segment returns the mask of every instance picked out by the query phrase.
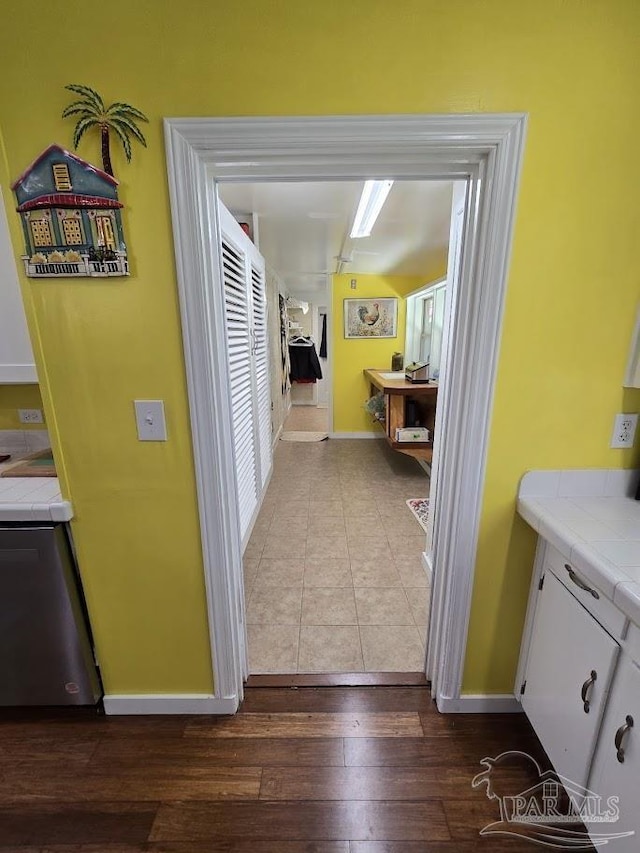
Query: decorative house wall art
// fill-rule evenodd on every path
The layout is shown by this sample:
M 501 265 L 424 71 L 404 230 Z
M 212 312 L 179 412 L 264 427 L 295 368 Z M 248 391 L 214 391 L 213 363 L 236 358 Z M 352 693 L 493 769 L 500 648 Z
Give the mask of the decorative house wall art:
M 76 121 L 73 144 L 75 150 L 87 130 L 98 127 L 100 131 L 103 169 L 106 173 L 113 176 L 110 152 L 110 138 L 111 131 L 119 139 L 123 147 L 127 162 L 131 162 L 131 141 L 133 137 L 146 148 L 146 139 L 135 122 L 140 121 L 148 122 L 148 118 L 138 109 L 126 103 L 115 102 L 106 107 L 102 97 L 93 89 L 85 85 L 69 84 L 65 88 L 80 96 L 80 99 L 70 104 L 62 113 L 63 118 L 74 117 Z
M 129 274 L 126 246 L 123 233 L 121 215 L 122 203 L 118 200 L 116 179 L 54 143 L 41 153 L 12 186 L 22 220 L 26 249 L 23 259 L 27 277 L 124 276 Z

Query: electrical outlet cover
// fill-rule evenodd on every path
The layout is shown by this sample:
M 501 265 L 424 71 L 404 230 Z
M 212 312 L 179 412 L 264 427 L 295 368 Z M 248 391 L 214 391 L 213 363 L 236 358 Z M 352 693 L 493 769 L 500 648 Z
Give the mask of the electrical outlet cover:
M 638 414 L 621 413 L 615 416 L 614 427 L 610 444 L 611 448 L 631 448 L 634 444 L 638 418 Z
M 19 409 L 18 412 L 20 422 L 24 424 L 43 424 L 43 415 L 41 409 Z

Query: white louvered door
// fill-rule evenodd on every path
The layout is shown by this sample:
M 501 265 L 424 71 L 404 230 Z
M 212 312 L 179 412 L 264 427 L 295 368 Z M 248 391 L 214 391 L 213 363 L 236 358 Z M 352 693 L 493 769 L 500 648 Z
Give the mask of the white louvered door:
M 231 393 L 232 419 L 238 501 L 242 538 L 249 526 L 257 504 L 257 488 L 256 473 L 257 465 L 254 435 L 253 392 L 251 372 L 251 335 L 248 294 L 244 256 L 223 233 L 222 250 L 225 299 L 229 378 Z
M 233 439 L 241 539 L 244 548 L 254 518 L 261 502 L 263 489 L 268 479 L 272 466 L 271 447 L 270 392 L 268 371 L 267 322 L 264 260 L 255 247 L 226 208 L 219 202 L 222 239 L 222 257 L 228 366 L 231 397 Z
M 258 266 L 254 258 L 251 263 L 251 294 L 253 329 L 254 372 L 256 389 L 257 417 L 257 433 L 260 462 L 260 486 L 265 487 L 272 465 L 272 434 L 268 347 L 267 309 L 264 262 Z

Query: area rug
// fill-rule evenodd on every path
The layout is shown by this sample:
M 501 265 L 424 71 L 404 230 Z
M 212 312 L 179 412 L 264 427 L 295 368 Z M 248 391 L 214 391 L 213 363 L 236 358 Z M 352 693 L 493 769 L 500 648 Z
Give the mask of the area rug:
M 424 498 L 420 499 L 409 499 L 405 502 L 424 530 L 427 531 L 427 525 L 429 506 L 429 498 Z
M 283 431 L 280 437 L 280 441 L 299 442 L 316 442 L 328 439 L 328 432 L 314 432 L 292 431 Z

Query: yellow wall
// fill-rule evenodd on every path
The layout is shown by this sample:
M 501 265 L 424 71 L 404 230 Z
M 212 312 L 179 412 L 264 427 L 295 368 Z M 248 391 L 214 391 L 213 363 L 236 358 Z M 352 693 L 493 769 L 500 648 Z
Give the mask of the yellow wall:
M 0 385 L 0 430 L 33 429 L 44 429 L 47 424 L 22 424 L 19 419 L 18 409 L 38 409 L 43 410 L 43 404 L 39 389 L 36 384 L 28 384 L 24 385 Z
M 333 374 L 333 430 L 337 432 L 381 432 L 375 426 L 370 415 L 363 408 L 364 402 L 371 396 L 369 386 L 362 373 L 365 368 L 391 369 L 391 358 L 394 351 L 404 352 L 406 311 L 406 302 L 404 297 L 424 284 L 429 279 L 413 276 L 380 276 L 351 273 L 333 277 Z M 397 337 L 373 339 L 344 339 L 343 300 L 347 298 L 359 298 L 370 300 L 376 297 L 398 297 L 398 312 Z M 355 291 L 349 284 L 355 277 L 357 284 Z
M 529 111 L 530 119 L 509 282 L 491 435 L 465 681 L 468 691 L 507 691 L 511 687 L 532 558 L 533 536 L 516 517 L 514 499 L 520 475 L 528 468 L 566 466 L 629 466 L 634 455 L 607 449 L 613 413 L 638 409 L 638 394 L 624 395 L 620 386 L 639 293 L 636 248 L 640 219 L 635 171 L 622 167 L 639 132 L 637 56 L 640 10 L 637 0 L 539 0 L 535 2 L 449 0 L 358 0 L 315 3 L 292 0 L 244 0 L 243 4 L 110 0 L 106 26 L 78 0 L 67 0 L 62 21 L 59 7 L 6 0 L 0 32 L 0 110 L 7 168 L 0 179 L 9 202 L 8 181 L 51 141 L 70 144 L 73 123 L 58 116 L 69 100 L 64 84 L 86 81 L 109 99 L 129 101 L 149 114 L 148 150 L 135 145 L 132 165 L 114 148 L 133 274 L 129 279 L 113 281 L 32 281 L 24 284 L 47 417 L 65 467 L 63 482 L 78 512 L 74 530 L 108 691 L 197 692 L 211 688 L 203 585 L 161 126 L 162 116 Z M 162 445 L 136 443 L 130 400 L 137 396 L 165 398 L 170 440 Z M 98 139 L 87 133 L 78 153 L 98 163 Z M 16 251 L 22 242 L 16 216 L 10 211 Z

